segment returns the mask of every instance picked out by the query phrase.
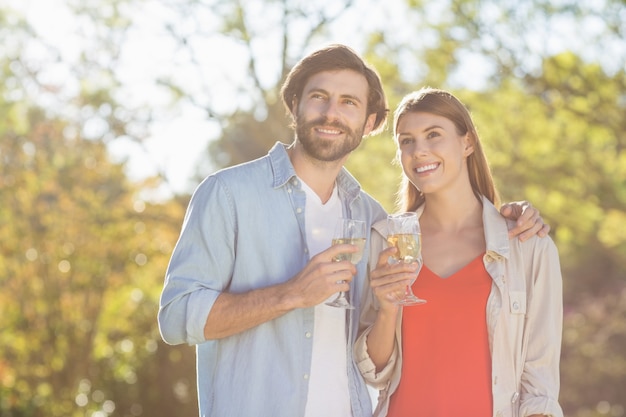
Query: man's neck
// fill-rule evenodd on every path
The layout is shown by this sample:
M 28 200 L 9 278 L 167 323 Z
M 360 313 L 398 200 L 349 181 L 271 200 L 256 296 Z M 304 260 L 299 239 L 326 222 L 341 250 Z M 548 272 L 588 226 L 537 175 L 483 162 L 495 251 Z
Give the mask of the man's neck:
M 319 196 L 322 203 L 326 203 L 332 194 L 337 177 L 342 168 L 347 156 L 341 160 L 329 162 L 317 160 L 304 153 L 301 146 L 292 145 L 287 150 L 291 162 L 298 177 L 303 181 Z

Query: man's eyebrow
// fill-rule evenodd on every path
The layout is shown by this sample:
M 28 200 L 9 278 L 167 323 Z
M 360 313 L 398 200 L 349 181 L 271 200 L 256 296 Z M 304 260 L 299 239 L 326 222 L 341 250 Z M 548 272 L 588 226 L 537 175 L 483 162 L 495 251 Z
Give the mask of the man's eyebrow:
M 341 93 L 340 98 L 345 99 L 349 99 L 359 103 L 363 103 L 363 100 L 358 97 L 358 96 L 350 94 L 342 94 Z M 326 90 L 322 88 L 315 87 L 310 90 L 307 91 L 306 94 L 316 93 L 320 93 L 326 95 L 330 95 L 330 93 Z

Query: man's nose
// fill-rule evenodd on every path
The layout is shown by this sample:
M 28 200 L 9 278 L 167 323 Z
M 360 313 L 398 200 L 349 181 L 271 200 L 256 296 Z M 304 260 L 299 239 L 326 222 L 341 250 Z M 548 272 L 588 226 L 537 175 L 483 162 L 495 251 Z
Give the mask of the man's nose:
M 327 119 L 332 120 L 337 120 L 339 117 L 340 112 L 338 103 L 332 100 L 328 100 L 325 105 L 323 109 L 323 114 Z

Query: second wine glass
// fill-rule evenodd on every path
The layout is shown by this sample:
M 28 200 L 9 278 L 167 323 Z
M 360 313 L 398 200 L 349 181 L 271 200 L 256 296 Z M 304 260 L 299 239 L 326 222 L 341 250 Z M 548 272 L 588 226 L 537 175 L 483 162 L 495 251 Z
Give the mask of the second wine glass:
M 350 244 L 354 245 L 358 248 L 358 252 L 340 254 L 333 259 L 335 261 L 349 260 L 352 264 L 356 265 L 362 258 L 364 248 L 366 240 L 366 224 L 364 221 L 345 218 L 340 218 L 337 223 L 332 240 L 332 245 L 345 244 Z M 347 299 L 346 292 L 341 291 L 335 299 L 325 303 L 328 305 L 348 309 L 354 309 Z
M 412 291 L 411 287 L 415 281 L 423 263 L 421 252 L 421 232 L 417 215 L 415 212 L 406 212 L 408 213 L 390 214 L 387 219 L 388 231 L 387 242 L 389 246 L 394 246 L 398 249 L 391 259 L 391 262 L 418 263 L 418 270 L 415 276 L 406 288 L 405 295 L 403 299 L 397 301 L 396 303 L 402 305 L 412 305 L 425 303 L 426 301 L 416 296 Z

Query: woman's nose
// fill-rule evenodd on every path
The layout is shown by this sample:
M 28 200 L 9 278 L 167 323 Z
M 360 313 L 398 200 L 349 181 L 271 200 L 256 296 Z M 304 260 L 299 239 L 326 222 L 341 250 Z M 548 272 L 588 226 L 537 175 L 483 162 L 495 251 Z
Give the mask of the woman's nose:
M 428 151 L 428 147 L 426 142 L 421 140 L 416 140 L 412 148 L 412 153 L 414 157 L 422 156 L 426 154 Z

